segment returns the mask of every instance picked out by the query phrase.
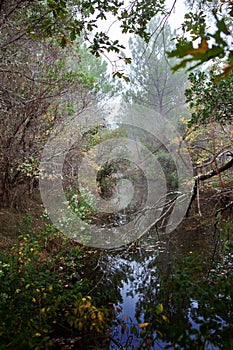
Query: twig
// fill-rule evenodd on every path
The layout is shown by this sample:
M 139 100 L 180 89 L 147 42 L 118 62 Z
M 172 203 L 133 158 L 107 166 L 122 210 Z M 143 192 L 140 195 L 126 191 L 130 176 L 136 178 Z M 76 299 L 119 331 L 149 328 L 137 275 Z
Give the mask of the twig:
M 231 201 L 231 202 L 227 204 L 224 208 L 221 208 L 216 211 L 215 216 L 216 216 L 220 213 L 221 214 L 227 210 L 228 209 L 232 207 L 233 207 L 233 201 Z

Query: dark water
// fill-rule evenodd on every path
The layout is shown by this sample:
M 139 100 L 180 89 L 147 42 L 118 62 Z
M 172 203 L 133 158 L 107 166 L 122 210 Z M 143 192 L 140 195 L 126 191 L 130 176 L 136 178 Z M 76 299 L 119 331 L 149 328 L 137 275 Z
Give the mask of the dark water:
M 182 294 L 178 303 L 182 311 L 169 300 L 169 292 L 165 300 L 163 288 L 164 281 L 168 281 L 171 276 L 175 258 L 181 265 L 184 258 L 198 255 L 204 261 L 209 262 L 212 258 L 214 246 L 214 236 L 213 232 L 194 222 L 187 221 L 183 226 L 171 234 L 158 233 L 157 230 L 152 230 L 135 246 L 117 251 L 105 252 L 98 259 L 98 263 L 94 270 L 99 297 L 108 298 L 112 301 L 115 312 L 115 318 L 111 329 L 110 340 L 106 349 L 200 349 L 210 350 L 227 349 L 221 346 L 213 345 L 209 339 L 200 340 L 202 336 L 200 330 L 201 325 L 211 320 L 205 319 L 199 311 L 199 301 L 191 298 L 182 305 Z M 190 339 L 184 341 L 184 346 L 173 334 L 170 338 L 168 333 L 163 331 L 164 325 L 170 329 L 179 327 L 184 328 L 176 334 Z M 214 327 L 220 330 L 226 327 L 227 323 L 221 315 L 215 314 Z M 161 312 L 161 301 L 165 302 L 162 312 L 157 313 L 158 308 Z M 195 345 L 195 338 L 203 345 Z M 190 331 L 185 336 L 186 328 Z M 174 327 L 170 325 L 174 322 Z

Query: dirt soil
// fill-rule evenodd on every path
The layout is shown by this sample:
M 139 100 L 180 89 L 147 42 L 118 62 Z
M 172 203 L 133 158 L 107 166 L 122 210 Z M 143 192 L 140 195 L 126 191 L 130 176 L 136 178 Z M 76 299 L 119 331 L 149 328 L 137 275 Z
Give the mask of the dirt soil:
M 43 212 L 43 207 L 37 194 L 34 198 L 28 198 L 24 195 L 22 198 L 23 206 L 24 207 L 22 211 L 14 208 L 0 208 L 0 249 L 3 249 L 12 245 L 17 241 L 17 236 L 24 230 L 26 226 L 28 230 L 34 229 L 33 230 L 42 228 L 43 222 L 41 216 Z

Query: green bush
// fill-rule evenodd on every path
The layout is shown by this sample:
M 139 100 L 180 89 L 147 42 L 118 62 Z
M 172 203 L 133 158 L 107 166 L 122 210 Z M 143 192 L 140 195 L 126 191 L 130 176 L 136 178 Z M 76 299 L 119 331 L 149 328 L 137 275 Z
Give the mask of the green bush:
M 88 286 L 87 280 L 81 278 L 76 278 L 74 283 L 72 279 L 72 273 L 81 274 L 82 266 L 79 261 L 82 256 L 82 250 L 60 234 L 51 225 L 47 225 L 43 231 L 38 234 L 30 233 L 25 233 L 19 236 L 18 243 L 14 245 L 10 252 L 2 252 L 0 256 L 0 283 L 1 287 L 0 298 L 0 349 L 48 349 L 53 348 L 53 339 L 56 335 L 58 325 L 82 335 L 82 332 L 98 333 L 107 327 L 108 319 L 108 311 L 103 307 L 97 307 L 90 296 L 84 297 Z

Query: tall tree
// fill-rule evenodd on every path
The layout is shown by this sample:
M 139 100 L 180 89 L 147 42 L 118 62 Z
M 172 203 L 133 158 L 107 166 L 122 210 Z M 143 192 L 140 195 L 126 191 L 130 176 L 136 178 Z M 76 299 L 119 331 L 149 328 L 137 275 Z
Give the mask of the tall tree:
M 126 3 L 120 0 L 105 1 L 95 0 L 89 1 L 81 0 L 46 0 L 42 1 L 36 0 L 0 0 L 0 29 L 4 29 L 5 22 L 18 16 L 18 25 L 12 28 L 12 32 L 6 41 L 0 44 L 5 48 L 10 43 L 15 42 L 26 35 L 43 37 L 54 35 L 63 47 L 83 34 L 85 39 L 92 53 L 98 56 L 103 52 L 113 51 L 120 54 L 120 50 L 125 47 L 114 37 L 110 37 L 109 33 L 100 29 L 99 24 L 100 20 L 106 21 L 109 17 L 114 16 L 117 20 L 121 29 L 122 33 L 134 33 L 149 43 L 151 36 L 147 29 L 148 22 L 155 16 L 164 16 L 160 26 L 162 30 L 175 5 L 175 0 L 171 8 L 167 8 L 164 0 L 154 1 L 131 0 Z M 176 38 L 177 47 L 169 54 L 173 57 L 182 58 L 180 65 L 176 65 L 175 69 L 186 66 L 189 62 L 200 64 L 218 57 L 228 60 L 228 65 L 224 69 L 224 75 L 233 69 L 233 57 L 231 45 L 233 6 L 231 1 L 218 1 L 197 0 L 192 1 L 193 9 L 187 11 L 183 25 L 183 33 Z M 204 11 L 207 3 L 213 4 L 211 14 L 212 22 L 216 24 L 211 31 Z M 127 63 L 127 57 L 120 55 L 121 59 Z M 119 77 L 124 76 L 121 72 L 116 72 Z M 27 19 L 21 14 L 26 14 Z
M 216 84 L 216 79 L 219 73 L 219 69 L 216 65 L 215 69 L 211 68 L 209 72 L 203 72 L 191 73 L 189 77 L 190 85 L 185 91 L 186 99 L 192 116 L 188 122 L 189 130 L 188 128 L 187 139 L 191 140 L 190 145 L 196 159 L 197 163 L 203 167 L 207 166 L 207 169 L 214 164 L 218 168 L 217 162 L 223 163 L 232 158 L 233 151 L 232 134 L 231 124 L 233 119 L 233 106 L 232 102 L 233 96 L 233 73 L 230 73 L 228 77 L 220 80 Z
M 11 1 L 2 0 L 0 4 L 0 11 L 1 17 L 0 24 L 0 28 L 4 29 L 5 23 L 17 18 L 17 26 L 13 27 L 11 33 L 6 40 L 3 41 L 0 46 L 6 48 L 9 44 L 18 41 L 21 37 L 30 36 L 36 38 L 55 36 L 62 47 L 82 36 L 87 43 L 91 52 L 98 57 L 103 52 L 113 51 L 119 53 L 123 46 L 116 38 L 110 38 L 107 32 L 102 31 L 99 27 L 100 20 L 106 21 L 109 15 L 115 16 L 119 22 L 123 33 L 133 32 L 148 41 L 150 36 L 146 28 L 147 24 L 151 17 L 160 12 L 165 13 L 164 0 L 157 1 L 156 5 L 150 1 L 143 2 L 139 1 L 133 1 L 126 5 L 121 0 L 105 1 L 94 0 L 90 1 L 68 0 L 47 0 L 43 1 L 35 0 L 27 0 Z M 124 60 L 123 55 L 120 59 Z
M 171 72 L 171 66 L 172 62 L 167 60 L 165 51 L 171 49 L 173 45 L 172 39 L 174 34 L 168 24 L 161 33 L 157 36 L 156 41 L 146 44 L 142 39 L 135 37 L 130 40 L 130 47 L 133 60 L 128 73 L 130 80 L 129 87 L 124 95 L 124 99 L 129 102 L 133 102 L 138 104 L 142 104 L 155 110 L 164 116 L 176 119 L 176 118 L 180 117 L 183 110 L 185 98 L 184 97 L 184 92 L 186 84 L 185 76 L 183 72 L 175 73 L 175 74 Z M 148 30 L 152 34 L 159 26 L 160 20 L 153 19 L 150 23 Z

